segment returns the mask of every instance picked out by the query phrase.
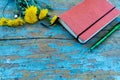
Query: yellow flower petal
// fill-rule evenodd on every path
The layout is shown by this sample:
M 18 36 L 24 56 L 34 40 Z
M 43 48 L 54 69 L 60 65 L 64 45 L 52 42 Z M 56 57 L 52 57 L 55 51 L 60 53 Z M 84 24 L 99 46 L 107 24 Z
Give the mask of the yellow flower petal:
M 14 26 L 21 26 L 25 24 L 25 22 L 20 18 L 18 18 L 14 20 Z
M 7 23 L 8 26 L 14 26 L 13 20 L 9 20 Z
M 20 26 L 24 25 L 26 23 L 20 18 L 16 18 L 18 19 L 10 20 L 8 21 L 7 25 L 12 27 L 13 25 L 13 27 Z
M 25 22 L 20 18 L 15 19 L 13 20 L 6 18 L 5 19 L 4 17 L 0 19 L 0 26 L 12 26 L 10 27 L 14 26 L 13 27 L 17 26 L 21 26 L 25 24 Z
M 25 15 L 24 17 L 25 21 L 31 24 L 32 24 L 38 21 L 37 14 L 37 7 L 33 6 L 29 6 L 31 7 L 26 8 Z
M 0 22 L 0 26 L 3 26 L 3 24 L 1 20 Z
M 51 20 L 50 23 L 52 26 L 54 24 L 58 17 L 56 14 Z
M 0 26 L 6 26 L 8 21 L 10 20 L 8 19 L 3 17 L 3 18 L 0 19 Z
M 39 19 L 43 19 L 47 16 L 48 12 L 48 9 L 43 9 L 40 11 L 39 18 Z

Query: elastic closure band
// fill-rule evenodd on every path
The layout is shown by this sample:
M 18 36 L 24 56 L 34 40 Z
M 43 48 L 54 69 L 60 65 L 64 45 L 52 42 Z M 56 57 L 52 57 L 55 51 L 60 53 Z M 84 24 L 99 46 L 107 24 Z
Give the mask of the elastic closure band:
M 89 29 L 95 24 L 103 18 L 117 7 L 114 7 L 106 13 L 101 17 L 92 24 L 82 32 L 78 35 L 76 39 L 79 40 L 79 36 L 81 35 Z

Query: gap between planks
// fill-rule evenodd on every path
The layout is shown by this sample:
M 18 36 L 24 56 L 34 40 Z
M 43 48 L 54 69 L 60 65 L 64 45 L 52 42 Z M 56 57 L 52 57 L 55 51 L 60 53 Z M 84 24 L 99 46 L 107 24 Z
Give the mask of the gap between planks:
M 52 40 L 50 39 L 59 40 L 74 40 L 74 37 L 73 39 L 67 38 L 57 38 L 51 37 L 53 38 L 49 37 L 35 37 L 31 38 L 4 38 L 2 39 L 1 37 L 0 41 L 13 40 L 28 40 L 41 39 L 45 39 Z

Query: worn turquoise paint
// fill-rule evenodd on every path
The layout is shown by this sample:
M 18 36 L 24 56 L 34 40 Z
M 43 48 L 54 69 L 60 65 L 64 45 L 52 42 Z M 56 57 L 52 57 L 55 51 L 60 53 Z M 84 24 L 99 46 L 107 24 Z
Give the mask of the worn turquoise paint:
M 120 30 L 115 33 L 107 40 L 95 50 L 92 52 L 89 51 L 89 48 L 82 44 L 81 44 L 74 39 L 62 26 L 58 24 L 50 29 L 47 28 L 40 25 L 40 22 L 37 23 L 32 25 L 26 24 L 25 26 L 17 28 L 4 27 L 0 27 L 0 76 L 0 80 L 120 80 L 120 53 L 119 55 L 120 49 Z M 82 0 L 69 0 L 69 2 L 65 0 L 39 0 L 49 5 L 51 5 L 58 14 L 63 12 L 71 7 L 77 3 L 81 1 Z M 11 10 L 12 9 L 14 9 L 14 1 L 10 0 L 11 2 L 6 9 L 5 13 L 7 17 L 12 18 L 13 14 Z M 120 9 L 120 5 L 119 0 L 109 0 L 119 9 Z M 6 2 L 7 1 L 3 0 L 0 3 L 0 14 Z

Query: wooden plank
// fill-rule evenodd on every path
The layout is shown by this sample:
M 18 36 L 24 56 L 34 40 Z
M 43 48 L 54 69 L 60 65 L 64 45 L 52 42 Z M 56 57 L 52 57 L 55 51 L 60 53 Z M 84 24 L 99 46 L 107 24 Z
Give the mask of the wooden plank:
M 18 28 L 0 27 L 0 76 L 0 80 L 120 80 L 120 57 L 119 59 L 120 53 L 119 55 L 120 49 L 120 32 L 119 30 L 116 32 L 110 37 L 101 45 L 92 52 L 89 51 L 89 46 L 94 43 L 96 38 L 97 39 L 101 37 L 99 36 L 94 37 L 94 40 L 89 40 L 88 45 L 84 44 L 84 45 L 79 43 L 60 25 L 59 24 L 54 27 L 50 29 L 47 28 L 40 25 L 40 22 L 37 23 L 32 25 L 26 24 L 25 26 Z M 50 5 L 54 8 L 53 14 L 55 13 L 59 14 L 63 12 L 76 4 L 82 0 L 68 0 L 70 1 L 62 0 L 38 0 L 46 3 Z M 5 12 L 7 17 L 12 17 L 13 15 L 11 8 L 14 9 L 12 0 Z M 115 4 L 118 9 L 120 9 L 119 2 L 119 0 L 109 0 L 114 4 Z M 0 0 L 0 14 L 3 7 L 6 1 L 2 0 L 1 2 Z M 108 32 L 107 28 L 104 32 Z M 103 35 L 103 32 L 98 34 Z
M 93 52 L 89 52 L 88 48 L 72 40 L 66 40 L 48 39 L 30 39 L 26 40 L 14 40 L 0 41 L 0 67 L 0 73 L 1 79 L 6 80 L 10 79 L 11 80 L 37 80 L 39 79 L 44 80 L 55 80 L 60 78 L 60 80 L 63 79 L 84 79 L 82 80 L 96 79 L 109 80 L 110 78 L 115 79 L 116 79 L 116 77 L 120 75 L 119 70 L 120 65 L 119 62 L 120 59 L 119 58 L 120 55 L 118 54 L 120 50 L 120 42 L 115 43 L 115 40 L 113 39 L 109 40 L 111 41 L 106 41 L 106 44 L 102 45 Z M 115 52 L 113 51 L 116 50 Z

